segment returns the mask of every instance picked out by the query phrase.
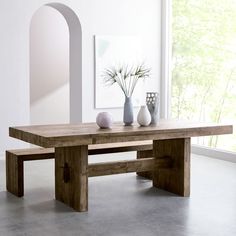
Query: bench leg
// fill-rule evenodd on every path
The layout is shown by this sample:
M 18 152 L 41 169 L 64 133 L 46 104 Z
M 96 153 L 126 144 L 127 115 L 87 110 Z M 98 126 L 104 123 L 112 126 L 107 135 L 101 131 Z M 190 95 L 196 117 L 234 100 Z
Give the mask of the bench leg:
M 24 194 L 24 173 L 23 161 L 12 153 L 6 152 L 6 185 L 7 191 L 13 194 L 18 197 L 22 197 Z
M 160 159 L 168 157 L 172 158 L 172 164 L 171 168 L 161 169 L 157 169 L 159 170 L 153 172 L 153 186 L 173 193 L 182 196 L 188 197 L 190 194 L 190 138 L 184 138 L 180 139 L 160 140 L 153 140 L 153 147 L 154 157 Z
M 88 211 L 88 146 L 77 146 L 75 147 L 61 147 L 55 148 L 55 194 L 56 200 L 61 201 L 75 210 L 81 212 Z
M 154 157 L 153 156 L 153 151 L 151 150 L 148 150 L 144 151 L 137 151 L 137 159 L 146 158 Z M 137 175 L 148 179 L 152 180 L 152 171 L 147 171 L 143 172 L 136 172 Z

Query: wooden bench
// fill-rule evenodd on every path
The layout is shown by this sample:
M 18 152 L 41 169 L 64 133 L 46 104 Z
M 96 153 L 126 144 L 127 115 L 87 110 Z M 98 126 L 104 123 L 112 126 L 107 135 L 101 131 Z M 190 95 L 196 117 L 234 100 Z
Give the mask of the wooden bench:
M 24 161 L 44 160 L 49 159 L 54 159 L 54 148 L 29 148 L 27 149 L 10 150 L 6 151 L 6 182 L 7 190 L 11 193 L 19 197 L 24 196 Z M 93 145 L 89 145 L 88 150 L 88 155 L 93 155 L 111 153 L 126 152 L 133 151 L 137 151 L 137 159 L 151 157 L 152 155 L 152 141 L 138 141 L 136 142 L 119 143 L 105 144 Z M 144 177 L 150 178 L 150 172 L 142 172 L 137 174 Z

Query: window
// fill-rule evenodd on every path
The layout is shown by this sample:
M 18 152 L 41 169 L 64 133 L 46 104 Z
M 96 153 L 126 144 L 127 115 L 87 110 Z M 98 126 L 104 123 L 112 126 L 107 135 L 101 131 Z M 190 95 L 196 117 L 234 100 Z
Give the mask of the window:
M 171 117 L 210 122 L 222 123 L 226 122 L 236 124 L 236 1 L 234 0 L 172 0 L 172 57 L 170 95 L 171 101 L 170 105 Z M 193 142 L 200 145 L 232 151 L 236 151 L 236 134 L 219 136 L 197 138 Z

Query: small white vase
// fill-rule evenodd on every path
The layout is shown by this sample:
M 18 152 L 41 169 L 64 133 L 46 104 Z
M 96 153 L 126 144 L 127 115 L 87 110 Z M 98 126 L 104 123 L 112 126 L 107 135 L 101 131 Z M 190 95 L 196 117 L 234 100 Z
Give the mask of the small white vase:
M 141 106 L 140 110 L 137 117 L 137 122 L 138 122 L 140 126 L 148 126 L 150 124 L 151 120 L 151 116 L 149 111 L 146 105 L 145 106 Z

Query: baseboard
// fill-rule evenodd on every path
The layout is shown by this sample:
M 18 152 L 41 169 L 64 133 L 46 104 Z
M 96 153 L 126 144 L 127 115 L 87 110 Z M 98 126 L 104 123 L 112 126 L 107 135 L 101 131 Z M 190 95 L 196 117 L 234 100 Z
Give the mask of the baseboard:
M 192 145 L 192 150 L 191 150 L 193 154 L 202 155 L 202 156 L 206 156 L 217 159 L 231 162 L 236 163 L 236 153 L 234 152 L 227 151 L 223 150 L 210 148 L 202 146 L 196 145 Z

